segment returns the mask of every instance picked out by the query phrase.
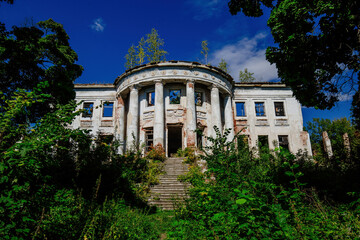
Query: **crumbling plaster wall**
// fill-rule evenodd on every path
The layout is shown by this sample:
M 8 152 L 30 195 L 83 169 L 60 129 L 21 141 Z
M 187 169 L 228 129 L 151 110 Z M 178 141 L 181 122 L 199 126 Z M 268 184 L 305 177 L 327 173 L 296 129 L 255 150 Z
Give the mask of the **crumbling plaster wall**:
M 311 146 L 307 132 L 303 132 L 303 121 L 300 103 L 293 97 L 291 89 L 284 87 L 272 87 L 271 86 L 262 87 L 260 83 L 258 86 L 235 87 L 234 91 L 233 106 L 235 107 L 236 102 L 245 102 L 245 117 L 237 117 L 235 109 L 235 124 L 237 132 L 243 129 L 244 134 L 249 135 L 251 147 L 256 147 L 257 141 L 259 135 L 267 135 L 269 140 L 269 145 L 272 150 L 277 146 L 277 143 L 274 147 L 274 142 L 278 142 L 278 135 L 288 135 L 289 147 L 290 151 L 295 152 L 301 149 L 307 149 L 309 154 L 311 154 Z M 285 116 L 276 116 L 275 111 L 274 102 L 283 102 L 284 104 Z M 255 107 L 255 102 L 263 102 L 265 109 L 265 116 L 256 116 Z

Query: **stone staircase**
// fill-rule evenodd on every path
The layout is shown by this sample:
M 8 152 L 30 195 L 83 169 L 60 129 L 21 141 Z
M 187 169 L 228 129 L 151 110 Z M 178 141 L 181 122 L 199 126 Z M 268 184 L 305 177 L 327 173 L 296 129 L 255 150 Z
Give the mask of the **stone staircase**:
M 187 188 L 190 184 L 180 182 L 177 179 L 179 175 L 184 175 L 188 170 L 188 165 L 182 162 L 184 158 L 178 158 L 172 157 L 167 159 L 164 163 L 165 163 L 165 171 L 166 173 L 159 178 L 160 184 L 156 185 L 151 188 L 151 196 L 148 202 L 151 205 L 155 205 L 164 210 L 174 210 L 174 203 L 183 201 L 187 196 Z

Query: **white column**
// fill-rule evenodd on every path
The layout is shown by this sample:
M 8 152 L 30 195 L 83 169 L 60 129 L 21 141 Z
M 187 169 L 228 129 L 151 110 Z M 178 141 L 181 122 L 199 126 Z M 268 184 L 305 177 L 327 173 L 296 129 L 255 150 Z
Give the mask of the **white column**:
M 138 115 L 139 101 L 138 90 L 137 86 L 133 85 L 130 88 L 129 105 L 129 109 L 127 119 L 127 133 L 126 150 L 130 150 L 134 148 L 134 143 L 137 144 L 138 136 Z
M 118 140 L 120 145 L 118 151 L 119 154 L 123 154 L 124 152 L 125 132 L 125 106 L 124 101 L 121 95 L 119 93 L 119 95 L 117 98 L 117 102 L 116 117 L 115 122 L 116 120 L 116 132 L 115 136 L 117 140 Z
M 227 95 L 224 100 L 225 104 L 224 114 L 225 122 L 225 129 L 230 129 L 229 135 L 227 137 L 227 141 L 232 141 L 234 137 L 234 122 L 232 104 L 232 99 L 230 95 Z
M 164 146 L 164 125 L 165 127 L 164 120 L 164 109 L 163 84 L 161 80 L 156 80 L 155 83 L 155 104 L 154 109 L 155 107 L 154 118 L 154 126 L 153 130 L 154 138 L 154 146 L 158 144 L 161 144 L 163 148 Z
M 196 113 L 195 98 L 194 81 L 192 80 L 187 80 L 186 87 L 186 97 L 187 101 L 186 108 L 186 122 L 187 142 L 186 140 L 187 147 L 195 147 L 196 145 L 196 132 L 195 134 L 196 126 Z
M 219 90 L 218 88 L 214 83 L 211 88 L 211 101 L 212 119 L 212 132 L 213 132 L 212 136 L 215 137 L 216 137 L 216 133 L 214 129 L 214 125 L 215 127 L 216 125 L 219 130 L 221 134 L 222 132 L 221 116 L 220 105 L 220 101 Z

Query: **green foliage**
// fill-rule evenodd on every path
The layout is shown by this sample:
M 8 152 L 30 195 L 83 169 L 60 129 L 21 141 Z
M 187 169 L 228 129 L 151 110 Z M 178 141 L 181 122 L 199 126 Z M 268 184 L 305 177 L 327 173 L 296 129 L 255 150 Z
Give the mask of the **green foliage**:
M 201 42 L 201 49 L 202 47 L 201 54 L 203 55 L 204 59 L 204 63 L 207 64 L 208 64 L 208 55 L 209 51 L 208 44 L 207 40 L 205 40 Z
M 291 87 L 298 100 L 305 106 L 315 106 L 321 109 L 330 109 L 338 99 L 341 93 L 347 93 L 353 89 L 358 89 L 359 71 L 360 67 L 359 54 L 360 47 L 359 32 L 359 13 L 360 3 L 356 1 L 340 1 L 332 0 L 324 1 L 320 0 L 308 1 L 286 0 L 281 1 L 267 0 L 254 1 L 232 0 L 228 3 L 231 14 L 242 12 L 247 16 L 256 17 L 263 15 L 263 5 L 272 11 L 267 22 L 277 47 L 268 47 L 266 54 L 267 60 L 271 63 L 275 63 L 278 70 L 278 75 L 284 83 Z M 354 98 L 353 105 L 355 109 L 359 107 L 359 98 Z M 359 118 L 358 110 L 354 117 Z
M 146 159 L 156 162 L 164 162 L 166 160 L 166 156 L 165 151 L 162 145 L 160 143 L 156 145 L 155 146 L 150 148 L 150 151 L 147 152 L 145 156 Z
M 123 201 L 115 200 L 105 201 L 102 205 L 93 210 L 91 214 L 87 220 L 81 235 L 81 239 L 158 239 L 159 235 L 155 223 L 146 219 L 146 214 L 134 209 L 127 207 Z
M 195 164 L 197 162 L 198 158 L 195 153 L 195 149 L 193 148 L 187 147 L 184 149 L 179 148 L 177 151 L 176 156 L 179 157 L 185 157 L 184 162 L 187 164 Z
M 226 141 L 228 131 L 222 136 L 217 128 L 217 138 L 208 138 L 212 145 L 205 150 L 205 155 L 201 157 L 207 162 L 207 170 L 203 173 L 199 167 L 193 166 L 183 180 L 191 182 L 190 197 L 186 202 L 185 207 L 177 209 L 174 214 L 176 218 L 169 236 L 174 239 L 304 239 L 354 238 L 359 234 L 360 229 L 356 224 L 359 220 L 357 215 L 347 208 L 336 208 L 325 204 L 319 200 L 315 191 L 303 188 L 306 184 L 302 183 L 303 173 L 298 170 L 302 167 L 297 161 L 308 161 L 305 155 L 294 156 L 287 151 L 277 150 L 258 157 L 247 148 L 239 137 L 238 144 Z
M 0 52 L 0 92 L 5 98 L 10 98 L 15 91 L 19 88 L 31 91 L 41 82 L 47 82 L 47 86 L 42 88 L 42 93 L 51 95 L 45 101 L 32 104 L 30 120 L 43 115 L 47 112 L 51 111 L 51 106 L 58 104 L 66 104 L 76 96 L 73 90 L 73 81 L 82 74 L 82 67 L 76 64 L 77 58 L 77 54 L 71 48 L 68 42 L 69 38 L 62 25 L 50 19 L 38 23 L 37 26 L 23 27 L 16 27 L 15 25 L 11 31 L 7 31 L 4 26 L 0 26 L 0 38 L 2 42 Z M 4 100 L 0 100 L 0 105 L 4 106 Z M 3 107 L 0 107 L 1 112 Z
M 240 69 L 239 76 L 239 81 L 243 83 L 252 82 L 256 81 L 255 80 L 255 77 L 253 77 L 254 73 L 248 72 L 248 69 L 246 68 L 245 67 L 244 71 L 241 71 Z
M 328 119 L 323 119 L 315 118 L 312 122 L 308 122 L 305 130 L 309 132 L 313 151 L 314 153 L 314 159 L 321 164 L 327 166 L 340 163 L 341 164 L 345 164 L 349 163 L 350 159 L 348 159 L 344 143 L 343 135 L 346 133 L 348 134 L 350 141 L 350 146 L 352 150 L 349 157 L 353 156 L 352 159 L 357 159 L 360 157 L 358 155 L 359 141 L 355 127 L 351 124 L 349 120 L 345 118 L 337 119 L 332 121 Z M 327 132 L 330 139 L 334 155 L 334 158 L 328 159 L 324 150 L 322 137 L 322 133 L 325 131 Z M 342 167 L 346 167 L 345 165 Z
M 225 60 L 223 59 L 221 59 L 221 61 L 218 66 L 218 68 L 219 68 L 224 71 L 224 72 L 229 73 L 229 68 L 228 70 L 229 66 Z
M 128 55 L 127 53 L 125 57 L 126 61 L 125 64 L 125 68 L 128 69 L 132 68 L 136 66 L 136 62 L 135 47 L 133 44 L 128 50 Z
M 153 28 L 150 34 L 147 34 L 147 38 L 145 42 L 147 43 L 147 58 L 149 63 L 156 63 L 167 60 L 166 59 L 165 56 L 167 53 L 166 51 L 162 49 L 162 48 L 164 44 L 164 40 L 160 38 L 160 37 L 156 29 Z
M 146 63 L 157 63 L 162 61 L 166 61 L 166 54 L 169 54 L 163 48 L 164 44 L 164 40 L 160 38 L 160 37 L 156 29 L 153 28 L 150 33 L 146 35 L 146 40 L 143 36 L 136 47 L 133 45 L 129 48 L 128 53 L 125 57 L 126 61 L 125 65 L 126 69 L 132 68 L 138 65 L 141 65 Z M 147 62 L 145 60 L 146 57 Z

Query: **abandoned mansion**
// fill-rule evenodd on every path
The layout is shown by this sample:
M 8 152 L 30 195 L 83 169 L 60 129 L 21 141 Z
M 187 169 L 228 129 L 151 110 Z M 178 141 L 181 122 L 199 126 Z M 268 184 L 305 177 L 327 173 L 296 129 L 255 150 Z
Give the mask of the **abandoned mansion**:
M 293 96 L 292 90 L 281 83 L 240 83 L 234 82 L 231 76 L 219 68 L 194 62 L 174 61 L 147 64 L 130 69 L 115 79 L 114 84 L 75 84 L 76 101 L 82 102 L 78 107 L 86 110 L 74 120 L 72 127 L 90 130 L 93 135 L 113 135 L 120 143 L 120 153 L 139 144 L 147 149 L 151 146 L 161 144 L 164 148 L 168 157 L 180 148 L 206 146 L 207 142 L 207 136 L 216 136 L 215 126 L 222 132 L 229 128 L 228 140 L 233 139 L 236 132 L 245 135 L 250 147 L 256 147 L 258 142 L 265 144 L 272 148 L 279 146 L 287 148 L 292 152 L 300 150 L 306 150 L 311 154 L 310 138 L 307 132 L 303 131 L 303 125 L 301 105 Z

